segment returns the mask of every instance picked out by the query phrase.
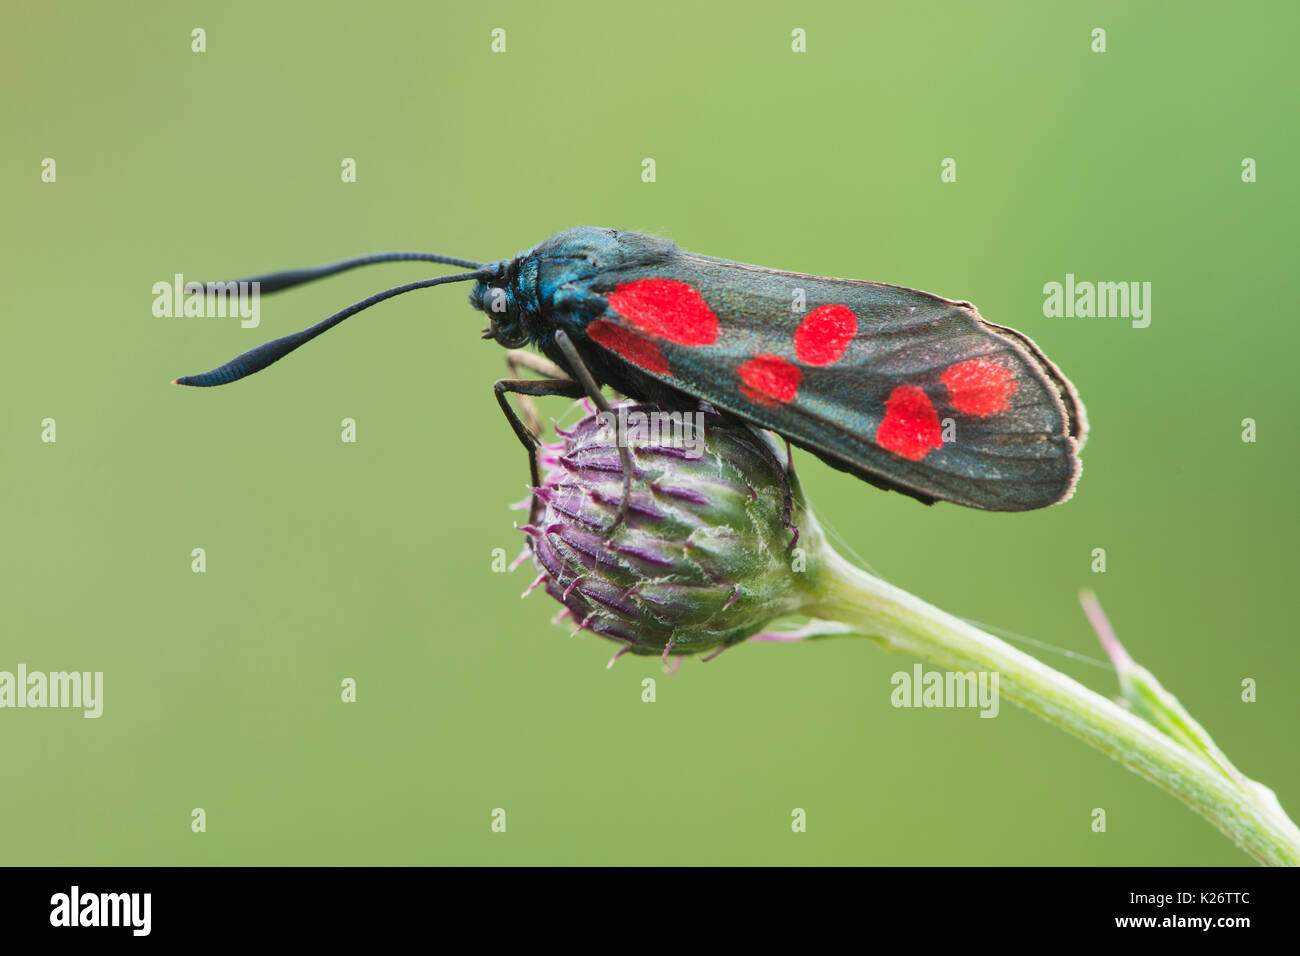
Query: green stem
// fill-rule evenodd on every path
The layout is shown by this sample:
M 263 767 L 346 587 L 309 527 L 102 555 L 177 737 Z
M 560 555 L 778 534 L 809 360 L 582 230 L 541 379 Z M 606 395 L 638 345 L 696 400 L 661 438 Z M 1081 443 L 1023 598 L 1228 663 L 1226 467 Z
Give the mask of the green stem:
M 840 621 L 894 651 L 908 653 L 953 671 L 997 673 L 999 693 L 1031 712 L 1092 745 L 1151 782 L 1163 788 L 1214 825 L 1257 861 L 1271 865 L 1300 865 L 1300 831 L 1275 802 L 1261 799 L 1252 782 L 1230 777 L 1223 769 L 1120 706 L 993 636 L 861 570 L 827 547 L 810 576 L 814 600 L 805 613 L 824 619 Z

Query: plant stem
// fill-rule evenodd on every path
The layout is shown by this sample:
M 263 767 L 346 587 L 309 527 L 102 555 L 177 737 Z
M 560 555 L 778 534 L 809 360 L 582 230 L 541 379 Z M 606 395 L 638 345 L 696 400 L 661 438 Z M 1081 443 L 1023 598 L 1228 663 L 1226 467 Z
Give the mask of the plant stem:
M 810 593 L 815 596 L 806 614 L 841 622 L 893 651 L 908 653 L 952 671 L 998 673 L 999 692 L 1020 706 L 1081 739 L 1168 792 L 1209 821 L 1258 862 L 1271 865 L 1300 865 L 1300 831 L 1274 800 L 1262 799 L 1253 782 L 1230 777 L 1223 769 L 1120 706 L 995 637 L 863 571 L 826 546 L 822 551 Z

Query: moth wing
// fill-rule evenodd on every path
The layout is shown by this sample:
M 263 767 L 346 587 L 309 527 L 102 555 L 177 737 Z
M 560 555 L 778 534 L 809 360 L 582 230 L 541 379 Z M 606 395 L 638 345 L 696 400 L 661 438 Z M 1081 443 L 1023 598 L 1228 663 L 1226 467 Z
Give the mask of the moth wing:
M 1030 510 L 1069 498 L 1081 470 L 1078 454 L 1086 429 L 1083 409 L 1071 385 L 1026 335 L 984 321 L 972 305 L 897 286 L 784 272 L 680 252 L 668 262 L 600 277 L 591 286 L 609 305 L 585 327 L 591 342 L 667 387 L 698 398 L 785 437 L 842 470 L 925 501 L 947 500 L 971 507 L 999 511 Z

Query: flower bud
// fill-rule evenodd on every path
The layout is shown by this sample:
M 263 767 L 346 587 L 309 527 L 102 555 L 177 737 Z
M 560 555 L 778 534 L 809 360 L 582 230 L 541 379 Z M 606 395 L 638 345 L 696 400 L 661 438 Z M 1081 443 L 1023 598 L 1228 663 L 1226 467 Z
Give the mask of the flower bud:
M 634 654 L 669 656 L 721 650 L 754 635 L 772 621 L 798 611 L 805 601 L 802 576 L 792 569 L 800 529 L 821 539 L 797 484 L 767 435 L 707 410 L 673 414 L 670 430 L 668 414 L 653 406 L 626 403 L 616 407 L 614 418 L 592 413 L 569 431 L 558 431 L 559 445 L 545 447 L 543 480 L 532 496 L 531 523 L 525 529 L 547 593 L 563 603 L 580 628 L 621 643 Z M 627 517 L 612 530 L 624 492 L 618 440 L 624 438 L 635 464 Z M 654 437 L 649 441 L 626 440 L 639 431 Z

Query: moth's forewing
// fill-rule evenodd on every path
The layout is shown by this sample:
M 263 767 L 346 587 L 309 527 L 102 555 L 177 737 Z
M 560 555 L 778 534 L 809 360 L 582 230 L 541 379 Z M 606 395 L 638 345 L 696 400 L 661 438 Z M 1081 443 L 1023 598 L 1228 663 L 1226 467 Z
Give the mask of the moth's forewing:
M 972 306 L 914 290 L 879 283 L 795 274 L 676 251 L 656 262 L 599 274 L 585 283 L 609 302 L 608 310 L 584 329 L 593 345 L 654 380 L 779 433 L 837 467 L 926 501 L 945 500 L 988 510 L 1020 512 L 1068 499 L 1080 472 L 1078 453 L 1086 427 L 1082 408 L 1071 385 L 1025 335 L 984 322 Z

